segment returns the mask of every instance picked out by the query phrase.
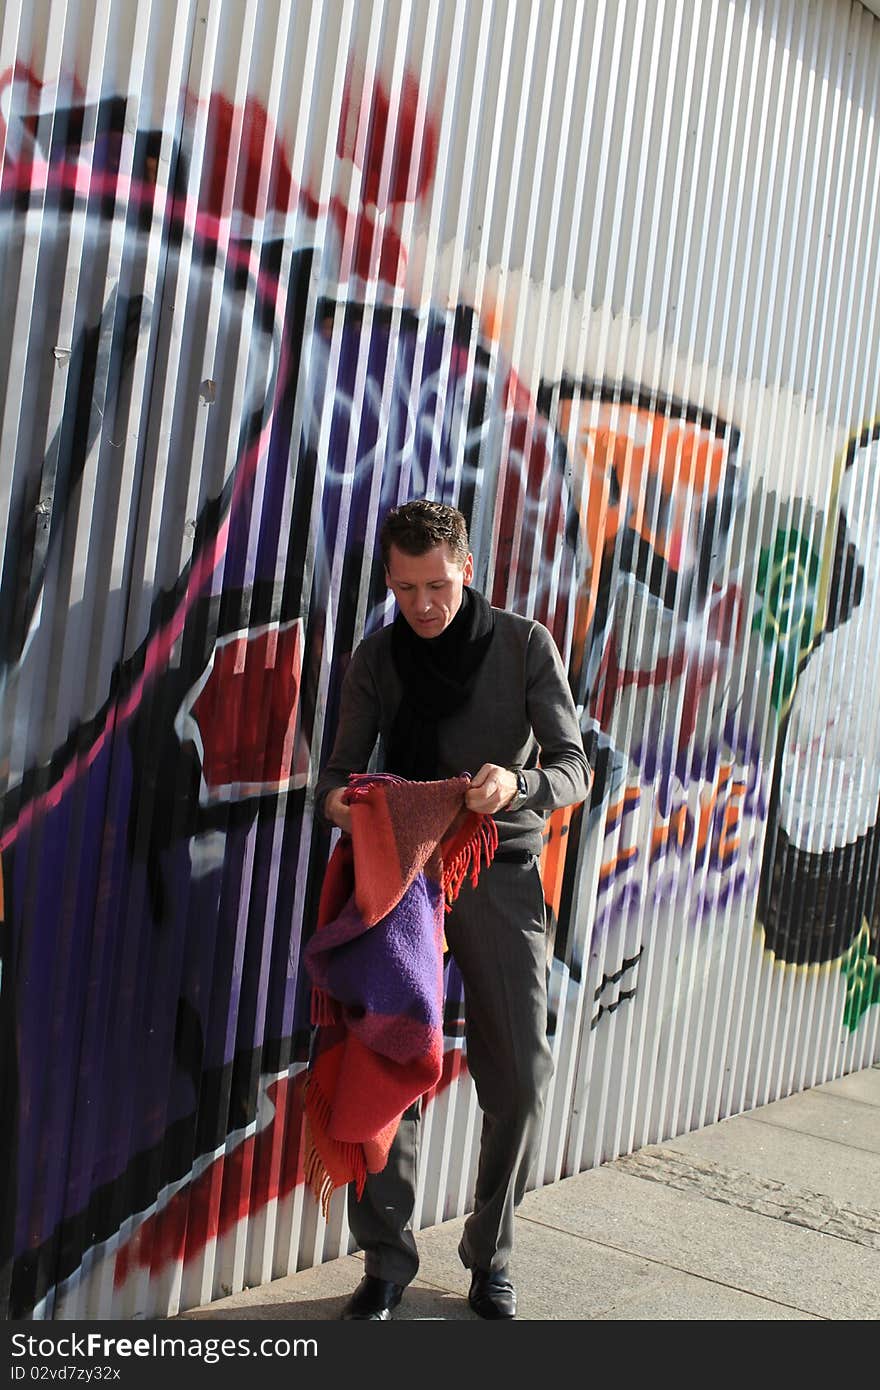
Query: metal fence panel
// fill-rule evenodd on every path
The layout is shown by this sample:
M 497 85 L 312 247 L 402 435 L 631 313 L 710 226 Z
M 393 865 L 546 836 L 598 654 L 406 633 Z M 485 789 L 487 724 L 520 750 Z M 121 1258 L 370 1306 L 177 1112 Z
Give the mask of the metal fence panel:
M 469 518 L 478 585 L 496 602 L 546 622 L 564 655 L 596 776 L 590 803 L 551 816 L 541 865 L 548 911 L 549 1036 L 556 1061 L 536 1182 L 543 1183 L 868 1064 L 880 1056 L 880 427 L 879 24 L 860 4 L 787 0 L 266 0 L 8 1 L 0 24 L 0 587 L 0 884 L 2 888 L 3 1220 L 9 1317 L 164 1316 L 345 1252 L 350 1241 L 340 1196 L 325 1219 L 303 1185 L 301 1089 L 310 1035 L 299 948 L 312 927 L 330 837 L 313 815 L 314 780 L 332 741 L 342 670 L 358 639 L 391 619 L 375 536 L 386 507 L 419 494 L 455 503 Z M 444 1079 L 426 1104 L 418 1225 L 466 1211 L 473 1189 L 480 1116 L 467 1070 L 459 975 L 448 964 Z

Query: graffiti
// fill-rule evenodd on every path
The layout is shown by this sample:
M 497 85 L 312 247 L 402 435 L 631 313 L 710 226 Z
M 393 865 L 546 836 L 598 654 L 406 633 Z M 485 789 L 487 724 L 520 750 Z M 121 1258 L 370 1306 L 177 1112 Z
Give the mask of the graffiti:
M 653 487 L 670 485 L 662 463 L 669 430 L 643 406 L 620 440 L 601 430 L 595 392 L 591 412 L 581 400 L 581 447 L 598 481 L 598 514 L 581 521 L 589 564 L 581 571 L 578 626 L 583 692 L 604 735 L 623 747 L 617 783 L 600 820 L 606 849 L 598 869 L 593 943 L 674 898 L 695 928 L 729 903 L 755 893 L 762 863 L 759 915 L 767 943 L 778 959 L 799 962 L 837 958 L 850 949 L 866 919 L 862 890 L 875 895 L 876 869 L 863 837 L 876 823 L 880 782 L 873 753 L 878 728 L 870 700 L 854 708 L 852 691 L 864 677 L 855 631 L 871 610 L 873 540 L 869 512 L 856 501 L 851 480 L 841 486 L 829 580 L 823 581 L 820 556 L 828 529 L 816 512 L 756 492 L 747 500 L 734 454 L 726 469 L 726 506 L 703 513 L 699 491 L 690 501 L 688 544 L 675 520 L 685 507 L 654 504 L 663 526 L 649 524 L 643 455 L 654 447 Z M 705 466 L 681 474 L 712 502 L 725 472 L 723 446 L 710 449 L 702 438 L 689 452 Z M 824 706 L 834 710 L 830 734 L 794 756 L 790 730 Z M 819 803 L 804 760 L 820 763 L 830 738 L 848 745 L 834 763 L 838 778 Z M 777 517 L 769 539 L 758 545 L 749 628 L 742 621 L 750 606 L 742 577 L 747 550 Z M 846 479 L 874 440 L 868 430 L 850 451 Z M 819 843 L 823 816 L 839 823 L 825 829 L 821 860 L 789 834 Z M 777 759 L 775 725 L 756 692 L 762 692 L 780 719 Z M 698 416 L 693 407 L 665 408 L 678 419 Z M 612 552 L 607 578 L 592 557 Z M 717 437 L 736 441 L 736 432 L 721 425 Z M 627 470 L 639 478 L 631 492 Z
M 779 531 L 772 551 L 762 550 L 759 555 L 756 585 L 758 597 L 752 626 L 775 655 L 771 694 L 775 709 L 782 712 L 787 706 L 793 693 L 802 660 L 812 644 L 815 623 L 820 561 L 807 538 L 794 532 Z
M 270 203 L 282 210 L 292 196 L 284 155 L 256 102 L 237 113 L 218 96 L 208 102 L 209 153 L 197 191 L 188 184 L 187 122 L 159 189 L 156 160 L 169 144 L 159 129 L 125 139 L 128 103 L 113 96 L 86 107 L 73 86 L 69 102 L 19 68 L 4 78 L 8 153 L 0 188 L 0 221 L 7 267 L 21 264 L 29 236 L 28 205 L 42 204 L 41 263 L 63 268 L 74 217 L 84 229 L 85 262 L 101 272 L 82 281 L 67 351 L 46 353 L 58 340 L 52 276 L 20 363 L 23 419 L 49 418 L 51 431 L 20 430 L 11 469 L 11 506 L 2 577 L 2 844 L 9 932 L 4 948 L 2 1020 L 17 1064 L 11 1181 L 5 1186 L 15 1259 L 10 1306 L 16 1316 L 40 1306 L 77 1273 L 85 1252 L 113 1239 L 124 1222 L 188 1179 L 219 1145 L 243 1143 L 259 1104 L 255 1077 L 287 1067 L 303 1027 L 291 959 L 300 815 L 310 763 L 309 641 L 302 591 L 284 579 L 296 574 L 308 536 L 281 531 L 289 487 L 290 428 L 313 254 L 309 241 L 293 250 L 288 281 L 280 282 L 281 244 L 264 241 L 257 259 L 249 243 L 264 145 L 274 148 Z M 88 527 L 112 540 L 115 526 L 100 527 L 106 516 L 154 518 L 122 551 L 93 543 L 77 583 L 66 585 L 63 573 Z M 131 212 L 121 260 L 109 275 L 115 198 L 125 198 Z M 171 401 L 146 416 L 150 376 L 177 385 Z M 225 155 L 234 127 L 241 136 L 242 178 L 227 180 Z M 40 365 L 56 361 L 62 406 L 54 412 L 33 393 L 55 389 Z M 181 310 L 162 291 L 179 277 L 184 246 L 189 260 Z M 44 1003 L 65 976 L 65 1002 L 46 1029 Z M 220 305 L 219 349 L 207 371 L 203 353 Z M 64 614 L 62 647 L 43 615 L 49 602 Z M 151 282 L 150 232 L 162 230 L 163 256 Z M 297 1129 L 292 1127 L 287 1164 L 296 1173 Z M 188 95 L 183 106 L 193 120 L 199 106 Z
M 754 888 L 754 859 L 759 853 L 763 830 L 761 778 L 757 768 L 742 769 L 732 762 L 718 761 L 713 774 L 698 782 L 686 766 L 679 766 L 678 773 L 663 777 L 650 795 L 643 785 L 628 786 L 622 799 L 608 807 L 604 821 L 604 841 L 610 852 L 599 868 L 593 939 L 598 940 L 614 923 L 637 918 L 646 910 L 664 902 L 670 893 L 680 898 L 684 919 L 697 928 L 712 910 L 724 908 L 732 896 L 741 896 Z M 681 892 L 684 884 L 691 885 L 691 892 Z M 638 863 L 639 873 L 631 872 Z
M 878 1002 L 878 730 L 857 698 L 880 582 L 876 427 L 854 441 L 831 512 L 761 490 L 734 420 L 636 382 L 582 377 L 527 381 L 489 330 L 490 305 L 404 297 L 412 222 L 426 213 L 438 159 L 440 122 L 411 74 L 370 82 L 352 60 L 330 146 L 336 162 L 323 197 L 297 183 L 289 150 L 259 99 L 183 93 L 173 131 L 116 91 L 92 98 L 73 80 L 48 84 L 21 64 L 0 77 L 2 301 L 9 322 L 29 321 L 0 358 L 6 392 L 22 404 L 2 467 L 9 519 L 0 574 L 0 901 L 4 929 L 0 1008 L 11 1117 L 2 1156 L 13 1316 L 51 1316 L 90 1278 L 126 1291 L 166 1266 L 186 1263 L 301 1183 L 299 1087 L 310 1031 L 298 953 L 313 916 L 330 834 L 312 820 L 311 788 L 334 731 L 342 673 L 359 636 L 388 622 L 392 609 L 374 547 L 378 517 L 402 498 L 427 493 L 460 506 L 469 521 L 478 584 L 499 602 L 548 624 L 567 662 L 595 777 L 591 801 L 549 820 L 541 866 L 548 909 L 553 1031 L 563 1040 L 566 990 L 582 991 L 586 1030 L 600 1040 L 644 1006 L 651 954 L 661 930 L 698 940 L 725 915 L 751 920 L 760 877 L 759 919 L 768 948 L 784 963 L 840 961 L 848 1029 Z M 465 1080 L 461 979 L 448 963 L 445 1026 L 448 1047 L 439 1091 Z M 81 248 L 76 296 L 65 294 L 73 245 Z M 813 711 L 832 711 L 817 742 Z
M 615 928 L 625 937 L 627 925 L 680 891 L 692 923 L 748 889 L 755 875 L 743 867 L 762 835 L 760 775 L 752 750 L 757 737 L 747 717 L 730 718 L 749 680 L 744 661 L 743 586 L 735 536 L 748 491 L 738 429 L 689 403 L 640 392 L 635 386 L 567 382 L 543 387 L 539 397 L 558 424 L 576 461 L 572 486 L 580 542 L 572 665 L 579 675 L 576 692 L 585 705 L 584 738 L 598 772 L 592 797 L 605 850 L 599 866 L 590 939 L 594 947 Z M 584 962 L 568 953 L 566 964 L 579 979 Z M 565 891 L 557 882 L 553 891 L 558 901 Z M 696 872 L 701 881 L 687 898 Z
M 614 684 L 600 673 L 618 594 L 635 586 L 676 620 L 651 651 L 658 684 L 686 668 L 686 633 L 689 622 L 696 630 L 702 610 L 712 592 L 712 577 L 724 572 L 725 548 L 735 507 L 742 494 L 738 430 L 684 402 L 647 395 L 634 386 L 563 381 L 556 386 L 544 383 L 538 397 L 567 443 L 588 570 L 577 600 L 575 663 L 583 666 L 585 686 L 592 692 L 600 721 L 610 713 Z M 623 668 L 632 667 L 627 684 L 647 677 L 643 656 L 632 662 L 621 630 L 616 638 Z M 659 612 L 650 627 L 659 626 Z
M 878 953 L 877 891 L 880 808 L 880 734 L 872 692 L 880 685 L 880 664 L 874 633 L 880 590 L 880 508 L 877 497 L 880 426 L 873 424 L 856 436 L 846 449 L 838 498 L 838 516 L 825 621 L 810 644 L 798 638 L 797 649 L 810 648 L 799 660 L 797 682 L 780 735 L 772 793 L 758 913 L 767 946 L 778 960 L 804 964 L 840 960 L 847 982 L 846 1018 L 850 1027 L 875 998 L 871 961 Z
M 876 923 L 873 932 L 866 921 L 863 922 L 855 941 L 841 959 L 841 971 L 846 981 L 846 1003 L 843 1022 L 847 1028 L 853 1032 L 867 1009 L 880 1003 L 880 962 L 875 951 L 871 951 L 871 943 L 876 941 L 878 933 Z
M 352 278 L 394 285 L 403 281 L 407 258 L 403 221 L 407 208 L 423 202 L 432 184 L 436 164 L 438 137 L 435 121 L 423 98 L 417 79 L 410 73 L 405 73 L 393 101 L 385 86 L 377 80 L 367 87 L 354 64 L 349 64 L 336 143 L 337 170 L 352 166 L 360 176 L 356 199 L 352 202 L 335 193 L 328 209 L 339 238 L 340 252 L 337 279 L 341 285 Z
M 344 245 L 354 246 L 353 271 L 365 273 L 366 229 L 296 187 L 275 131 L 255 100 L 237 110 L 215 93 L 204 108 L 186 94 L 183 126 L 169 163 L 164 132 L 145 130 L 126 143 L 127 100 L 111 96 L 89 105 L 19 69 L 5 77 L 9 151 L 0 192 L 0 225 L 9 267 L 23 262 L 30 202 L 43 206 L 40 253 L 46 265 L 63 265 L 75 216 L 95 268 L 95 295 L 78 295 L 69 351 L 55 358 L 62 398 L 53 433 L 20 432 L 2 577 L 2 847 L 10 936 L 3 957 L 3 1028 L 15 1039 L 17 1111 L 7 1209 L 14 1217 L 11 1311 L 44 1310 L 77 1282 L 86 1251 L 112 1250 L 122 1276 L 154 1238 L 162 1258 L 177 1258 L 173 1214 L 235 1182 L 236 1165 L 255 1163 L 248 1135 L 284 1148 L 282 1194 L 299 1179 L 295 1087 L 262 1083 L 294 1076 L 305 1058 L 309 1025 L 297 969 L 299 941 L 326 852 L 326 838 L 302 812 L 339 690 L 320 681 L 351 649 L 376 510 L 419 488 L 457 496 L 477 531 L 493 529 L 491 497 L 483 515 L 475 498 L 482 470 L 502 471 L 507 440 L 522 472 L 509 486 L 510 506 L 521 509 L 546 457 L 527 441 L 508 370 L 470 309 L 399 314 L 311 292 L 313 268 L 320 264 L 319 286 L 345 280 Z M 372 201 L 391 129 L 390 103 L 379 91 L 344 110 L 339 150 L 360 167 Z M 65 589 L 62 568 L 103 506 L 109 516 L 140 516 L 144 530 L 112 554 L 93 544 L 79 582 Z M 43 352 L 57 341 L 57 304 L 50 299 L 28 335 L 22 379 L 43 384 Z M 396 153 L 389 205 L 421 197 L 431 168 L 424 155 L 409 174 Z M 122 260 L 104 291 L 118 196 L 131 207 Z M 189 184 L 190 123 L 205 120 L 208 151 L 197 190 Z M 549 477 L 545 504 L 563 530 L 572 520 L 562 471 Z M 407 140 L 408 120 L 428 121 L 406 82 L 394 138 Z M 370 574 L 367 625 L 384 621 L 388 608 L 380 573 Z M 52 997 L 59 970 L 66 975 L 66 1003 L 47 1032 L 41 1000 Z M 162 229 L 162 273 L 151 281 L 150 229 Z M 254 219 L 273 212 L 272 232 L 253 253 Z M 181 276 L 184 247 L 188 260 L 181 308 L 162 289 Z M 203 355 L 218 304 L 221 326 L 212 362 Z M 239 176 L 230 180 L 221 149 L 239 148 Z M 549 617 L 553 593 L 539 585 L 531 600 Z M 277 1103 L 269 1142 L 260 1095 Z M 121 1242 L 118 1233 L 138 1213 L 147 1225 Z M 384 239 L 376 273 L 386 274 L 394 240 Z M 41 616 L 56 604 L 65 642 Z M 270 1198 L 259 1186 L 244 1205 L 251 1213 Z M 24 394 L 22 414 L 39 417 L 39 403 Z M 187 1259 L 200 1224 L 187 1218 Z M 295 203 L 300 214 L 290 228 L 281 215 Z M 565 585 L 570 551 L 554 578 Z M 169 182 L 158 185 L 160 151 Z
M 301 680 L 303 623 L 299 621 L 248 630 L 218 639 L 205 670 L 186 697 L 173 724 L 181 746 L 189 739 L 195 744 L 201 771 L 199 801 L 203 806 L 218 801 L 252 797 L 305 786 L 308 773 L 308 748 L 296 748 L 296 720 Z
M 603 979 L 594 992 L 594 1000 L 598 1001 L 605 990 L 610 985 L 618 984 L 630 971 L 635 969 L 645 949 L 643 944 L 634 956 L 623 960 L 621 967 L 612 974 L 603 975 Z M 600 1003 L 597 1011 L 590 1022 L 591 1031 L 597 1026 L 603 1015 L 609 1015 L 613 1013 L 625 1002 L 635 997 L 637 986 L 631 988 L 619 990 L 615 998 L 610 1001 L 604 1000 Z

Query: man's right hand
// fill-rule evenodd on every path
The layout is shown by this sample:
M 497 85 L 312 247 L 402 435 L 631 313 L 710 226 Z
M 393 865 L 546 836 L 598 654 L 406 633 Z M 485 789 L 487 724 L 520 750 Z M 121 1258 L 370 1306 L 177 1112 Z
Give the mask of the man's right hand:
M 345 788 L 332 789 L 326 796 L 324 803 L 324 812 L 326 817 L 342 830 L 347 833 L 351 834 L 351 811 L 345 800 L 346 792 Z

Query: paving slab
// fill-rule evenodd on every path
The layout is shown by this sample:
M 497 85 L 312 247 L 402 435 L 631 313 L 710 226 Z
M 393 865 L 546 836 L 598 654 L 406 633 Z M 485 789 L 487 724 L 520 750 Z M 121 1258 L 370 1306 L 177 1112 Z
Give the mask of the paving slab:
M 762 1121 L 749 1114 L 733 1118 L 665 1143 L 666 1148 L 689 1154 L 696 1154 L 725 1166 L 801 1188 L 819 1190 L 837 1202 L 880 1210 L 880 1166 L 875 1155 L 862 1149 L 848 1148 L 842 1155 L 840 1143 Z
M 597 1316 L 599 1320 L 701 1320 L 712 1321 L 735 1320 L 822 1320 L 817 1315 L 754 1296 L 711 1281 L 668 1270 L 665 1278 L 653 1283 L 649 1289 L 629 1293 L 614 1301 Z
M 706 1280 L 674 1270 L 667 1265 L 643 1259 L 561 1232 L 550 1230 L 540 1222 L 517 1217 L 515 1271 L 518 1290 L 518 1318 L 540 1320 L 704 1319 L 782 1319 L 811 1316 Z
M 183 1319 L 302 1320 L 326 1320 L 338 1318 L 344 1304 L 363 1275 L 363 1256 L 358 1253 L 330 1261 L 301 1272 L 250 1288 L 179 1315 Z
M 822 1093 L 828 1093 L 880 1108 L 880 1067 L 871 1067 L 823 1084 L 814 1089 Z
M 872 1105 L 862 1104 L 819 1087 L 810 1091 L 797 1094 L 750 1112 L 751 1118 L 830 1140 L 838 1144 L 862 1149 L 867 1152 L 880 1155 L 880 1111 Z
M 823 1318 L 875 1320 L 880 1314 L 877 1291 L 880 1286 L 880 1251 L 688 1192 L 683 1192 L 617 1170 L 613 1163 L 530 1194 L 522 1208 L 525 1217 L 638 1257 L 656 1260 L 666 1265 Z
M 848 1204 L 840 1204 L 823 1192 L 796 1186 L 720 1164 L 692 1152 L 684 1152 L 667 1146 L 649 1146 L 617 1161 L 615 1170 L 735 1207 L 866 1246 L 880 1253 L 880 1211 Z
M 623 1252 L 613 1251 L 563 1231 L 517 1217 L 513 1274 L 518 1290 L 518 1319 L 523 1320 L 585 1320 L 601 1316 L 612 1297 L 622 1298 L 634 1289 L 641 1291 L 661 1281 L 665 1273 L 648 1262 Z M 461 1218 L 419 1234 L 420 1278 L 456 1291 L 465 1308 L 469 1277 L 458 1259 L 457 1248 L 464 1222 Z

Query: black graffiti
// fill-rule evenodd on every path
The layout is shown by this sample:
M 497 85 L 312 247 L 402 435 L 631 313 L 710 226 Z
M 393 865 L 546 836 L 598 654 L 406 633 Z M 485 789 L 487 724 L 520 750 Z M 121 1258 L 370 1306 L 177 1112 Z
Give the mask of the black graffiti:
M 784 752 L 791 722 L 789 710 L 779 729 L 758 902 L 758 918 L 764 930 L 766 946 L 779 960 L 794 964 L 816 964 L 836 959 L 848 949 L 867 920 L 873 950 L 877 951 L 880 935 L 880 797 L 873 823 L 866 833 L 849 843 L 818 852 L 795 845 L 781 822 L 781 778 Z M 854 543 L 849 538 L 846 514 L 840 509 L 836 528 L 825 623 L 810 651 L 802 659 L 798 673 L 799 679 L 829 633 L 850 619 L 863 600 L 866 577 Z M 844 462 L 847 472 L 856 465 L 858 454 L 880 438 L 880 423 L 873 423 L 850 442 Z
M 594 993 L 594 998 L 597 999 L 606 985 L 613 983 L 617 983 L 625 974 L 637 964 L 643 953 L 645 948 L 643 944 L 635 956 L 629 958 L 625 958 L 619 970 L 610 975 L 604 975 L 601 983 L 596 989 Z
M 611 974 L 604 974 L 601 982 L 593 993 L 596 1001 L 607 986 L 618 983 L 621 979 L 638 965 L 645 949 L 644 943 L 634 956 L 623 959 L 620 968 Z M 591 1030 L 595 1029 L 603 1015 L 614 1013 L 622 1004 L 635 997 L 636 986 L 629 990 L 621 990 L 613 1001 L 609 1003 L 601 1003 L 598 1010 L 591 1020 L 590 1026 Z
M 590 1026 L 591 1030 L 595 1029 L 599 1022 L 603 1014 L 612 1014 L 625 1002 L 635 997 L 636 989 L 628 991 L 621 991 L 616 1000 L 609 1004 L 602 1004 L 597 1012 L 591 1020 Z

